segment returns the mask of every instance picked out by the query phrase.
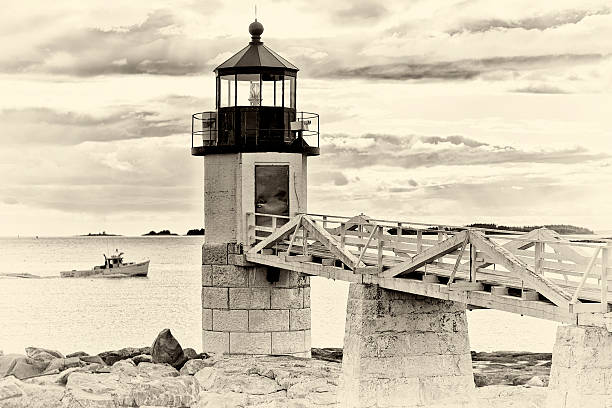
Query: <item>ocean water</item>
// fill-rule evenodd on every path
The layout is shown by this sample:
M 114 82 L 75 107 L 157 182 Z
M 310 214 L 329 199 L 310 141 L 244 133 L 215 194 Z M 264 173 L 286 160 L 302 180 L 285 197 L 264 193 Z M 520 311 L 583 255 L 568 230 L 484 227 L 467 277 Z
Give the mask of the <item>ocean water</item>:
M 201 305 L 200 301 L 202 236 L 175 237 L 109 237 L 35 238 L 0 238 L 0 273 L 29 273 L 49 278 L 38 279 L 0 278 L 0 351 L 23 353 L 24 347 L 35 346 L 51 348 L 67 353 L 78 351 L 93 353 L 130 346 L 139 347 L 151 344 L 159 331 L 169 327 L 183 346 L 201 350 Z M 557 323 L 497 311 L 479 310 L 468 312 L 468 318 L 471 349 L 479 351 L 505 350 L 552 351 Z M 322 278 L 311 278 L 312 347 L 341 347 L 343 341 L 348 284 L 340 281 L 332 281 Z M 59 279 L 59 271 L 87 268 L 103 263 L 102 253 L 113 253 L 116 247 L 125 253 L 126 261 L 137 261 L 147 258 L 151 260 L 148 278 L 108 279 Z

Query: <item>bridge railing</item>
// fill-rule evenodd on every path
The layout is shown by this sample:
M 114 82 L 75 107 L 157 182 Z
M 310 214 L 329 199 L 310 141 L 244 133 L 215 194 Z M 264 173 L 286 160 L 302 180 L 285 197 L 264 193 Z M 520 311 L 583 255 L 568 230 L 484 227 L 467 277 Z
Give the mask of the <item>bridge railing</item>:
M 406 221 L 393 221 L 370 218 L 364 215 L 347 217 L 319 214 L 306 214 L 315 222 L 327 231 L 341 246 L 378 273 L 399 263 L 412 260 L 417 254 L 421 254 L 462 231 L 480 232 L 496 245 L 512 253 L 516 258 L 532 268 L 536 273 L 548 279 L 572 296 L 572 303 L 577 303 L 579 299 L 605 304 L 612 300 L 612 282 L 612 243 L 608 240 L 602 240 L 597 243 L 572 242 L 551 230 L 542 229 L 529 232 L 467 227 Z M 513 289 L 522 290 L 523 282 L 502 265 L 498 264 L 485 253 L 467 244 L 423 266 L 424 273 L 445 277 L 454 277 L 492 285 L 503 285 Z M 247 246 L 253 246 L 289 221 L 289 217 L 250 213 L 247 217 Z M 278 242 L 276 250 L 286 250 L 289 245 L 292 253 L 325 256 L 327 251 L 312 237 L 302 231 L 290 240 Z M 586 311 L 590 306 L 576 305 Z

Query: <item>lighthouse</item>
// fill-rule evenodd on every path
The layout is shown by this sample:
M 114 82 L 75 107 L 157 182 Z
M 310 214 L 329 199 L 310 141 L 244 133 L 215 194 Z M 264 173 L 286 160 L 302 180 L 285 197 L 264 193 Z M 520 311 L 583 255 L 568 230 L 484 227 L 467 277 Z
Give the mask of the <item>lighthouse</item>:
M 265 45 L 261 38 L 264 26 L 256 20 L 248 26 L 251 39 L 248 45 L 216 68 L 215 110 L 192 115 L 192 156 L 204 156 L 204 206 L 205 242 L 202 248 L 202 335 L 204 351 L 248 355 L 287 354 L 310 357 L 310 282 L 308 277 L 296 272 L 247 263 L 243 251 L 257 241 L 252 230 L 254 225 L 263 228 L 281 225 L 293 216 L 307 211 L 307 157 L 320 155 L 318 114 L 297 111 L 297 78 L 298 68 Z

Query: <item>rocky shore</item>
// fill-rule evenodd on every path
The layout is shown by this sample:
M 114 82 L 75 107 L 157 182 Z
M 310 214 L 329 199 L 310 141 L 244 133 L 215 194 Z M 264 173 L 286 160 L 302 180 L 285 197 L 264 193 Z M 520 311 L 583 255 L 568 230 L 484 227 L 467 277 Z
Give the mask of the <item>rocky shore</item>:
M 335 407 L 341 369 L 342 349 L 312 349 L 312 360 L 285 356 L 251 357 L 247 358 L 214 356 L 181 347 L 169 330 L 163 330 L 151 347 L 121 349 L 91 356 L 84 352 L 73 353 L 65 356 L 56 351 L 32 347 L 26 348 L 26 355 L 0 355 L 0 408 L 28 408 L 187 407 L 193 408 L 214 407 L 294 407 Z M 472 353 L 477 389 L 474 402 L 474 407 L 543 407 L 550 368 L 550 354 L 496 352 L 498 353 Z

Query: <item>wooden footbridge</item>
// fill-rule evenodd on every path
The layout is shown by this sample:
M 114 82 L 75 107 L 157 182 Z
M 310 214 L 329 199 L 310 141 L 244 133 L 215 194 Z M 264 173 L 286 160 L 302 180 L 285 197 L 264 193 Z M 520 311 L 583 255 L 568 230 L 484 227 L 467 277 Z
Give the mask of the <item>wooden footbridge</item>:
M 551 320 L 576 324 L 579 313 L 609 312 L 612 295 L 608 287 L 612 274 L 612 243 L 593 243 L 571 242 L 552 230 L 538 229 L 527 233 L 511 231 L 371 219 L 364 215 L 351 217 L 311 214 L 300 214 L 292 218 L 262 214 L 247 214 L 247 241 L 250 247 L 245 249 L 247 261 L 311 275 L 352 282 L 377 284 L 384 288 L 440 299 L 462 302 L 472 309 L 481 308 L 494 309 Z

